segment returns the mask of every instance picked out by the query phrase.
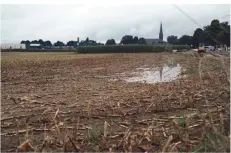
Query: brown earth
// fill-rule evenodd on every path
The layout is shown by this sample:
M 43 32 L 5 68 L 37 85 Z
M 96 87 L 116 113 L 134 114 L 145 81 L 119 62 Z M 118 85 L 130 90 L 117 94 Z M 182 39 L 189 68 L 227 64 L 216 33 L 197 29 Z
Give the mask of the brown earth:
M 200 57 L 193 53 L 166 53 L 114 54 L 90 54 L 82 55 L 71 53 L 2 53 L 1 64 L 1 135 L 2 151 L 13 150 L 24 151 L 29 148 L 33 151 L 137 151 L 192 151 L 199 147 L 207 151 L 229 151 L 228 141 L 229 131 L 229 109 L 230 87 L 229 83 L 230 61 L 229 57 L 214 57 L 210 55 Z M 182 67 L 182 74 L 187 75 L 187 77 L 168 82 L 152 84 L 138 83 L 127 83 L 121 79 L 120 72 L 128 75 L 137 68 L 144 67 L 161 67 L 166 64 L 179 63 Z M 218 129 L 221 140 L 214 143 L 211 137 L 211 143 L 203 143 L 208 136 L 214 134 L 214 129 Z M 30 143 L 33 147 L 24 147 Z M 119 79 L 115 82 L 111 79 Z

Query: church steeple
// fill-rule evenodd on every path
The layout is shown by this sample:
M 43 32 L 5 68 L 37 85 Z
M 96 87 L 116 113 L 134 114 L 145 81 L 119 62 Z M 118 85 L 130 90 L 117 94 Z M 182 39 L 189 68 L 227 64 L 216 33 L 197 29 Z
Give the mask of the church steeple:
M 162 21 L 160 25 L 160 26 L 159 39 L 163 41 L 163 34 L 162 25 Z

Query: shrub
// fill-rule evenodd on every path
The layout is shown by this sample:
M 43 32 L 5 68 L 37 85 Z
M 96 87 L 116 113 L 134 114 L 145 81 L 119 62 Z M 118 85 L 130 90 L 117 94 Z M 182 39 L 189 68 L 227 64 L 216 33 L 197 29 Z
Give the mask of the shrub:
M 170 52 L 175 49 L 180 50 L 185 49 L 189 49 L 190 47 L 186 45 L 152 45 L 138 44 L 134 44 L 132 45 L 114 45 L 96 46 L 81 46 L 76 48 L 78 49 L 42 49 L 44 50 L 36 49 L 14 49 L 8 50 L 10 49 L 2 49 L 1 52 L 69 52 L 88 53 L 132 53 L 151 52 Z
M 109 46 L 82 46 L 77 48 L 77 52 L 80 53 L 132 53 L 149 52 L 170 52 L 174 49 L 180 50 L 183 49 L 189 49 L 189 46 L 185 45 L 122 45 L 111 45 Z

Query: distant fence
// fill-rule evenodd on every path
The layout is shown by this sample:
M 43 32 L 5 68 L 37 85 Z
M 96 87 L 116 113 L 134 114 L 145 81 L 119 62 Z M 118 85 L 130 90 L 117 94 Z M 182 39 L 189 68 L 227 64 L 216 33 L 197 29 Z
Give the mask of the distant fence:
M 172 52 L 172 50 L 180 50 L 189 49 L 191 48 L 187 45 L 107 45 L 103 46 L 84 46 L 78 47 L 75 49 L 2 49 L 1 52 L 68 52 L 87 53 L 140 53 L 144 52 L 148 53 L 149 52 L 153 53 L 162 52 Z

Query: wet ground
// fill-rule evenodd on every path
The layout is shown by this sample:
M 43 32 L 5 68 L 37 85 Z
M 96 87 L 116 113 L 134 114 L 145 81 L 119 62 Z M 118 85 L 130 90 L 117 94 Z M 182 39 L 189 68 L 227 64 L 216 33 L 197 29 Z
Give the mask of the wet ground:
M 140 82 L 147 83 L 151 84 L 161 82 L 167 82 L 180 78 L 181 68 L 179 64 L 176 64 L 178 65 L 171 67 L 166 66 L 168 65 L 164 65 L 164 67 L 148 68 L 137 68 L 135 72 L 129 74 L 127 75 L 132 75 L 131 77 L 127 77 L 125 76 L 121 79 L 123 79 L 128 82 Z
M 197 112 L 197 107 L 201 107 L 202 112 L 206 106 L 203 95 L 206 94 L 210 103 L 225 104 L 229 101 L 229 85 L 227 81 L 227 75 L 226 71 L 229 72 L 229 59 L 224 59 L 224 65 L 218 65 L 219 61 L 212 58 L 203 60 L 201 70 L 204 74 L 200 77 L 198 71 L 200 57 L 193 54 L 176 53 L 140 54 L 107 54 L 81 55 L 68 53 L 56 54 L 25 53 L 18 55 L 18 53 L 11 54 L 9 53 L 0 59 L 2 63 L 1 68 L 2 74 L 1 82 L 2 88 L 1 111 L 1 135 L 2 145 L 1 150 L 4 151 L 15 148 L 25 140 L 29 139 L 31 143 L 34 147 L 33 151 L 37 149 L 59 151 L 65 150 L 64 144 L 69 145 L 69 151 L 76 151 L 76 146 L 81 151 L 108 151 L 110 147 L 117 151 L 125 150 L 132 146 L 132 151 L 144 151 L 146 145 L 151 145 L 151 151 L 162 151 L 167 138 L 173 134 L 175 128 L 172 127 L 172 118 L 176 118 L 180 116 Z M 199 135 L 197 130 L 195 133 L 189 136 L 189 139 L 198 140 L 194 137 Z M 152 125 L 157 132 L 147 133 L 148 128 Z M 190 122 L 193 131 L 196 123 L 200 125 L 202 118 L 197 122 Z M 180 140 L 174 135 L 172 146 Z M 105 124 L 108 124 L 106 133 L 105 132 Z M 106 135 L 106 142 L 103 138 L 102 135 Z M 211 108 L 216 106 L 211 104 Z M 72 143 L 74 140 L 75 148 Z M 45 141 L 47 145 L 44 148 Z

